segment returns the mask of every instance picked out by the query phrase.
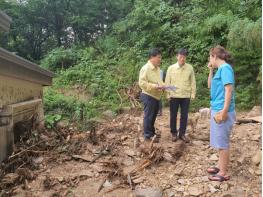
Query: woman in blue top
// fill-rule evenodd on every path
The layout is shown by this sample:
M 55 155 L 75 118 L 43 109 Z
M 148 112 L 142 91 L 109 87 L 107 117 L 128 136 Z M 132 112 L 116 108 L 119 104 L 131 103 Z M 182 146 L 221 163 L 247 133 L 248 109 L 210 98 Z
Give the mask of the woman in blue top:
M 211 102 L 210 100 L 211 108 L 210 135 L 210 146 L 219 149 L 219 156 L 218 167 L 211 167 L 206 170 L 213 175 L 209 177 L 210 180 L 215 181 L 224 181 L 229 180 L 229 176 L 227 174 L 227 169 L 229 162 L 229 148 L 230 134 L 236 117 L 235 112 L 234 85 L 234 73 L 232 67 L 229 63 L 231 61 L 231 57 L 229 53 L 221 46 L 216 46 L 210 50 L 209 62 L 208 66 L 210 70 L 208 80 L 208 86 L 211 90 Z M 218 69 L 213 78 L 213 71 L 216 67 Z

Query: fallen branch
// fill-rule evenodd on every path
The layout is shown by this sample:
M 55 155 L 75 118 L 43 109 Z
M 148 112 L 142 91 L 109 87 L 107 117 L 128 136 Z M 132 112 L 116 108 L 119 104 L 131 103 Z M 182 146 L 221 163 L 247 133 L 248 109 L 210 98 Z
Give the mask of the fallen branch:
M 111 150 L 114 143 L 113 141 L 110 145 L 108 145 L 102 150 L 100 152 L 97 156 L 90 161 L 89 165 L 93 163 L 103 155 L 107 155 L 110 153 L 110 149 Z
M 72 158 L 76 159 L 80 159 L 87 162 L 91 162 L 91 160 L 87 159 L 86 158 L 79 155 L 72 155 Z
M 9 160 L 24 153 L 26 152 L 30 152 L 31 150 L 30 149 L 46 141 L 44 140 L 41 141 L 33 145 L 28 148 L 21 151 L 13 155 L 12 155 L 8 158 Z
M 114 176 L 118 173 L 119 169 L 118 170 L 109 172 L 109 173 L 103 180 L 100 185 L 98 189 L 98 193 L 99 192 L 101 191 L 106 180 L 109 179 Z
M 113 188 L 109 189 L 103 193 L 109 193 L 117 189 L 121 188 L 125 188 L 125 186 L 121 185 L 115 185 L 117 186 L 113 186 Z

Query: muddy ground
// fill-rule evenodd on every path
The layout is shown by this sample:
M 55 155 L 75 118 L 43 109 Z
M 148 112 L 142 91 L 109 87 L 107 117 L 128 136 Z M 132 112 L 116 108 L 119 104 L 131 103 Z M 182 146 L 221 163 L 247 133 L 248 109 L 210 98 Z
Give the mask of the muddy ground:
M 109 196 L 113 197 L 152 196 L 162 196 L 166 197 L 179 196 L 222 196 L 226 197 L 237 196 L 261 196 L 261 123 L 253 123 L 235 124 L 231 139 L 231 160 L 229 172 L 230 180 L 223 182 L 212 182 L 208 180 L 207 167 L 215 165 L 218 160 L 217 151 L 209 147 L 209 119 L 199 119 L 194 132 L 190 126 L 187 132 L 191 141 L 188 145 L 180 141 L 172 142 L 169 130 L 169 114 L 166 108 L 162 116 L 158 116 L 156 123 L 157 132 L 161 134 L 160 143 L 144 144 L 142 134 L 142 113 L 122 114 L 112 120 L 105 121 L 99 125 L 95 123 L 79 133 L 73 125 L 46 131 L 34 131 L 29 139 L 24 139 L 23 143 L 17 145 L 17 151 L 1 166 L 0 196 Z M 241 111 L 237 117 L 242 118 L 246 117 L 247 113 Z

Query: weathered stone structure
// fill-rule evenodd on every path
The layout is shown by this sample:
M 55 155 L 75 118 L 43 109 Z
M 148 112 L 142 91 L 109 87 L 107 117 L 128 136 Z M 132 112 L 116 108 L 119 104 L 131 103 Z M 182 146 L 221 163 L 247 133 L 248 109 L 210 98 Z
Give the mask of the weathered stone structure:
M 0 162 L 12 153 L 14 141 L 19 139 L 19 137 L 24 130 L 31 130 L 38 126 L 43 126 L 44 122 L 44 118 L 42 101 L 43 93 L 43 86 L 47 86 L 52 84 L 52 78 L 54 74 L 42 68 L 35 64 L 1 48 L 0 49 Z M 2 12 L 0 12 L 0 31 L 8 31 L 10 26 L 11 18 Z

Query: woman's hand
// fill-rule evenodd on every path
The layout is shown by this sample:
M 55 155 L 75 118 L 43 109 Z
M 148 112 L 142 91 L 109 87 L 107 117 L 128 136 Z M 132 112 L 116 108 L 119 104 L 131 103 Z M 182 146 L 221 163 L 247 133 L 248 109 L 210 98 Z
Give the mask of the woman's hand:
M 211 88 L 211 83 L 213 76 L 213 67 L 210 61 L 209 61 L 207 66 L 209 69 L 208 83 L 208 88 Z
M 213 67 L 211 63 L 209 62 L 207 66 L 210 70 L 213 70 Z
M 228 115 L 227 111 L 222 110 L 221 112 L 220 110 L 221 119 L 222 121 L 226 121 L 228 117 Z
M 227 120 L 228 116 L 228 115 L 227 111 L 221 110 L 223 111 L 219 111 L 214 117 L 214 118 L 216 122 L 217 124 L 218 122 L 218 124 Z

